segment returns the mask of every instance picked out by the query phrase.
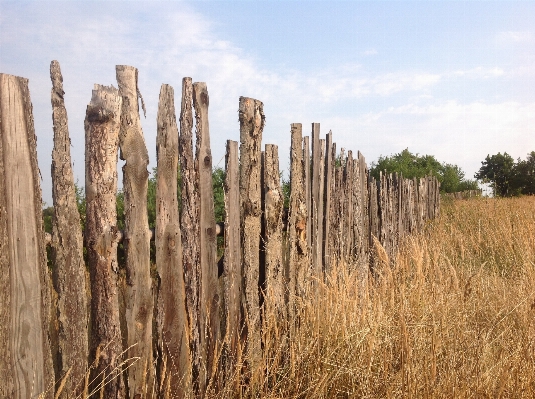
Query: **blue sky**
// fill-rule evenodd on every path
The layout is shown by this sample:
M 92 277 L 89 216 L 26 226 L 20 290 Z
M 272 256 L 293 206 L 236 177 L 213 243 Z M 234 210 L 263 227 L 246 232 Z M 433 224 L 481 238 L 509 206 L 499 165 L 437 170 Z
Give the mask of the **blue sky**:
M 139 86 L 147 107 L 147 116 L 142 122 L 151 162 L 149 168 L 155 166 L 156 114 L 160 84 L 167 83 L 175 87 L 176 105 L 180 104 L 181 79 L 185 76 L 207 83 L 210 96 L 210 127 L 214 165 L 224 166 L 223 158 L 226 139 L 239 140 L 238 97 L 244 95 L 262 100 L 267 119 L 263 142 L 279 144 L 282 170 L 288 170 L 291 122 L 303 122 L 304 133 L 308 133 L 312 122 L 320 122 L 322 135 L 332 130 L 337 147 L 362 151 L 368 161 L 409 148 L 412 152 L 435 155 L 438 160 L 459 165 L 471 179 L 486 155 L 506 151 L 515 158 L 524 158 L 535 146 L 535 2 L 486 1 L 364 2 L 291 1 L 107 2 L 9 2 L 0 0 L 0 72 L 28 77 L 33 104 L 44 200 L 51 205 L 50 167 L 52 146 L 49 63 L 56 58 L 62 67 L 75 173 L 80 182 L 84 182 L 84 116 L 94 83 L 115 85 L 115 64 L 127 64 L 139 67 Z

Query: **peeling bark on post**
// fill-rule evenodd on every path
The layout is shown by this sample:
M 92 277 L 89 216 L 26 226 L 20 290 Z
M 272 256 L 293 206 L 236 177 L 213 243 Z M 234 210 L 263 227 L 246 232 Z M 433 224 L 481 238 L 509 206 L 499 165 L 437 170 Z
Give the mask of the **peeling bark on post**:
M 117 88 L 95 85 L 91 101 L 87 107 L 85 122 L 86 150 L 86 180 L 85 185 L 86 201 L 86 218 L 85 235 L 87 255 L 91 278 L 91 350 L 90 359 L 95 366 L 91 379 L 96 378 L 93 388 L 105 380 L 111 379 L 104 388 L 104 398 L 125 398 L 124 384 L 120 368 L 122 350 L 117 283 L 117 222 L 116 207 L 118 142 L 122 101 Z
M 291 185 L 289 219 L 288 221 L 289 251 L 288 290 L 288 310 L 290 321 L 295 314 L 295 297 L 304 295 L 306 284 L 306 273 L 309 267 L 309 258 L 306 234 L 307 228 L 307 218 L 308 210 L 306 207 L 306 196 L 304 192 L 304 170 L 302 158 L 302 125 L 298 123 L 291 124 L 291 151 L 290 158 L 291 166 L 290 177 Z
M 4 74 L 0 74 L 0 256 L 0 280 L 3 288 L 0 294 L 0 373 L 2 381 L 0 385 L 0 397 L 27 398 L 43 394 L 48 398 L 53 398 L 54 374 L 51 355 L 49 331 L 50 309 L 49 280 L 47 271 L 44 233 L 42 221 L 42 205 L 39 170 L 37 162 L 36 141 L 30 96 L 27 79 Z
M 266 290 L 265 295 L 268 299 L 264 304 L 267 316 L 279 322 L 284 319 L 284 273 L 282 257 L 282 222 L 283 198 L 280 183 L 279 161 L 278 154 L 278 147 L 275 145 L 266 144 L 265 149 L 264 184 L 263 191 L 265 206 L 265 278 L 266 282 L 265 287 Z
M 225 341 L 226 345 L 225 356 L 225 370 L 227 378 L 234 378 L 235 367 L 239 364 L 241 359 L 236 358 L 239 353 L 238 349 L 241 329 L 241 316 L 242 274 L 241 249 L 240 243 L 241 235 L 240 212 L 239 171 L 238 145 L 236 141 L 227 140 L 225 164 L 226 168 L 225 187 L 225 237 L 224 270 L 223 274 L 224 284 L 225 319 Z
M 165 84 L 161 86 L 157 120 L 157 164 L 156 217 L 155 240 L 157 269 L 160 279 L 160 286 L 158 296 L 158 344 L 162 359 L 160 366 L 160 381 L 159 396 L 166 398 L 183 398 L 191 395 L 192 383 L 191 357 L 188 337 L 189 331 L 186 309 L 186 298 L 182 259 L 183 253 L 178 211 L 177 186 L 178 162 L 178 130 L 175 113 L 174 92 L 172 87 Z
M 205 374 L 202 374 L 205 367 L 201 353 L 201 332 L 199 311 L 201 273 L 200 269 L 199 224 L 199 198 L 197 182 L 197 175 L 194 162 L 192 136 L 193 121 L 192 106 L 193 87 L 191 78 L 187 77 L 182 80 L 182 96 L 180 120 L 179 151 L 179 160 L 182 178 L 181 201 L 181 227 L 183 251 L 183 264 L 185 280 L 187 314 L 190 328 L 190 346 L 192 359 L 194 391 L 198 398 L 205 389 L 204 381 L 206 381 Z
M 201 274 L 200 297 L 200 324 L 202 356 L 206 370 L 202 370 L 200 377 L 204 374 L 205 382 L 208 386 L 210 380 L 214 377 L 217 365 L 217 354 L 220 349 L 219 323 L 220 303 L 217 262 L 216 255 L 217 248 L 212 177 L 212 158 L 210 146 L 210 139 L 208 115 L 209 98 L 206 83 L 202 82 L 193 83 L 193 101 L 195 110 L 196 126 L 196 168 L 198 179 L 198 189 L 200 196 L 199 206 L 200 236 L 200 270 Z
M 134 398 L 142 397 L 153 390 L 155 376 L 152 361 L 152 330 L 153 308 L 152 280 L 150 274 L 150 243 L 151 233 L 148 225 L 147 202 L 148 173 L 147 168 L 149 160 L 139 116 L 139 105 L 138 70 L 132 66 L 116 65 L 116 76 L 120 94 L 122 98 L 121 127 L 119 135 L 120 159 L 127 161 L 123 167 L 123 182 L 125 217 L 125 236 L 124 240 L 126 260 L 126 314 L 128 358 L 140 357 L 137 361 L 129 367 L 127 380 L 129 397 Z
M 260 262 L 259 255 L 261 231 L 261 190 L 260 183 L 261 177 L 260 173 L 261 165 L 261 144 L 265 118 L 262 102 L 251 98 L 240 97 L 239 104 L 240 136 L 240 193 L 242 236 L 242 246 L 243 282 L 242 303 L 244 314 L 244 320 L 247 334 L 246 353 L 249 372 L 256 370 L 260 362 L 261 354 L 259 292 L 259 274 Z
M 53 87 L 51 96 L 54 137 L 54 148 L 52 154 L 52 172 L 54 216 L 54 229 L 52 249 L 54 266 L 53 273 L 54 287 L 58 294 L 57 315 L 59 336 L 58 375 L 56 379 L 62 378 L 70 368 L 70 374 L 64 386 L 61 397 L 76 396 L 82 393 L 84 377 L 88 367 L 87 361 L 88 349 L 88 316 L 85 265 L 83 257 L 83 239 L 80 224 L 80 217 L 77 206 L 70 151 L 70 140 L 67 122 L 67 114 L 64 102 L 63 80 L 59 63 L 53 60 L 49 69 Z

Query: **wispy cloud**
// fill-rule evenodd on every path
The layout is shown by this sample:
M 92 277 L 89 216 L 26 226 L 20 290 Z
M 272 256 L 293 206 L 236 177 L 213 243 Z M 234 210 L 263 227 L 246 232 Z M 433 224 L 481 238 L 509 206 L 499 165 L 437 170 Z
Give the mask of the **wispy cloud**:
M 362 55 L 368 56 L 377 55 L 378 53 L 379 52 L 375 49 L 370 49 L 365 51 L 364 52 L 363 50 Z
M 500 43 L 509 43 L 514 42 L 512 43 L 531 42 L 533 38 L 532 32 L 528 31 L 504 31 L 496 34 L 496 40 Z

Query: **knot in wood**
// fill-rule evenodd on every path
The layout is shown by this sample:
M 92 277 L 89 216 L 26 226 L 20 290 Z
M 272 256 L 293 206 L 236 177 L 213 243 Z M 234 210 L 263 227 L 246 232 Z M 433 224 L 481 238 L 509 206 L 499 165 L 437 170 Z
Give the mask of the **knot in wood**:
M 210 166 L 211 158 L 210 156 L 205 156 L 204 161 L 205 166 L 208 166 L 206 167 Z
M 204 90 L 201 94 L 201 104 L 204 105 L 208 106 L 209 104 L 209 99 L 208 95 Z

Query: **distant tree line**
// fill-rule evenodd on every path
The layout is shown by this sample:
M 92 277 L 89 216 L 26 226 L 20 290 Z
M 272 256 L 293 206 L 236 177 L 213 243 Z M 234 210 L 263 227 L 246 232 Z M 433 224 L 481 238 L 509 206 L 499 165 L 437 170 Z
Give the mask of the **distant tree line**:
M 388 156 L 380 156 L 376 162 L 372 162 L 370 166 L 370 173 L 377 181 L 381 173 L 397 173 L 406 178 L 420 178 L 431 175 L 436 177 L 440 183 L 440 191 L 444 193 L 450 193 L 478 189 L 478 184 L 476 180 L 465 179 L 465 174 L 459 166 L 452 164 L 440 162 L 432 155 L 421 155 L 411 153 L 408 149 L 404 149 L 402 152 Z
M 523 195 L 535 195 L 535 151 L 531 151 L 527 156 L 526 160 L 521 160 L 520 158 L 516 161 L 506 152 L 493 155 L 487 155 L 479 170 L 474 177 L 483 183 L 488 183 L 492 188 L 495 196 L 504 197 Z

